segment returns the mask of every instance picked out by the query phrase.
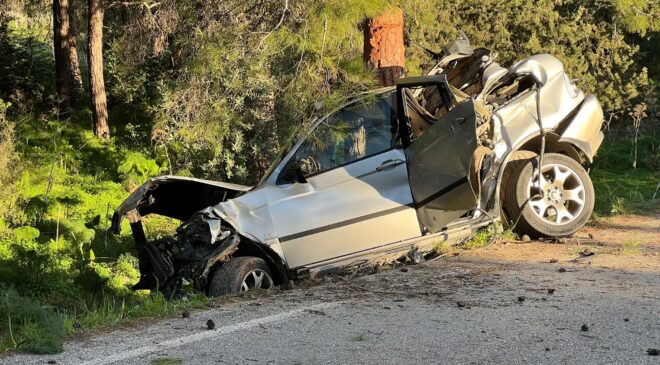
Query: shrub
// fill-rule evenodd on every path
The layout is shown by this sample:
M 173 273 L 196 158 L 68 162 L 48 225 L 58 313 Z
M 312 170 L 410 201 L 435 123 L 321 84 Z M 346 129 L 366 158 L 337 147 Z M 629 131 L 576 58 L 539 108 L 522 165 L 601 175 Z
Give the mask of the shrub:
M 63 351 L 61 339 L 65 334 L 64 322 L 61 316 L 43 307 L 35 300 L 21 295 L 13 288 L 0 288 L 0 330 L 0 344 L 4 348 L 11 348 L 38 354 L 57 353 Z

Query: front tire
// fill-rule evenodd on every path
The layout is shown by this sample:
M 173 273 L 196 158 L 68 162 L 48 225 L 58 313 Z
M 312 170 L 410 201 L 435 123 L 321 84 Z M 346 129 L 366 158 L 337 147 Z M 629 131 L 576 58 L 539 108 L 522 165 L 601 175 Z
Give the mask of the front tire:
M 592 182 L 589 176 L 582 166 L 574 160 L 567 156 L 553 153 L 545 153 L 543 160 L 541 179 L 533 175 L 538 162 L 538 157 L 529 158 L 524 163 L 520 163 L 511 174 L 511 179 L 507 185 L 502 186 L 504 190 L 504 207 L 507 214 L 519 232 L 535 238 L 546 237 L 565 237 L 571 235 L 583 227 L 590 217 L 594 206 L 595 196 Z
M 274 284 L 269 266 L 263 259 L 256 257 L 247 256 L 233 258 L 222 266 L 215 270 L 208 287 L 208 294 L 211 298 L 227 294 L 244 292 L 259 289 L 268 289 L 272 288 Z

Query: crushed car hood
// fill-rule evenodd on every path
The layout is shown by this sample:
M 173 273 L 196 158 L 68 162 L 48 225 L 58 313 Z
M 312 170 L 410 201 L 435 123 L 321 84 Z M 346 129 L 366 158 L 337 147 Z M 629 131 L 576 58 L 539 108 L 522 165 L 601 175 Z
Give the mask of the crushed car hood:
M 115 233 L 119 233 L 122 218 L 130 211 L 137 210 L 140 216 L 145 216 L 152 213 L 180 220 L 186 220 L 194 213 L 207 207 L 235 197 L 244 192 L 249 191 L 253 187 L 216 181 L 168 175 L 150 179 L 134 191 L 121 205 L 115 212 L 112 219 L 112 229 Z

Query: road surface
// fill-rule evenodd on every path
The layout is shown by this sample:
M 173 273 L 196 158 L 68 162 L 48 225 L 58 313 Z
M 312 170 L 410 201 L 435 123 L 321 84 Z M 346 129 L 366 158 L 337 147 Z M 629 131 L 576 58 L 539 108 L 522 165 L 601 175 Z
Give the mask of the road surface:
M 218 302 L 215 308 L 192 312 L 190 318 L 173 318 L 67 342 L 64 353 L 57 355 L 17 355 L 0 358 L 0 364 L 161 364 L 421 364 L 660 364 L 660 356 L 650 356 L 646 350 L 660 347 L 660 217 L 625 217 L 587 228 L 566 243 L 530 242 L 499 243 L 480 250 L 460 251 L 458 256 L 449 256 L 417 265 L 393 268 L 369 275 L 336 277 L 301 283 L 296 289 Z M 206 329 L 209 318 L 215 323 L 215 330 Z

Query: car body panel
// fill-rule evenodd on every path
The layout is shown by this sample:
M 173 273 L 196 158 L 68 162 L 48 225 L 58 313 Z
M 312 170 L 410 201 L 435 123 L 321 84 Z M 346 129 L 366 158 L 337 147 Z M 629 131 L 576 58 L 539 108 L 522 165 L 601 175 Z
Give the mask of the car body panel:
M 540 89 L 541 109 L 541 119 L 544 129 L 549 131 L 558 127 L 584 100 L 584 93 L 570 84 L 566 77 L 561 62 L 552 56 L 545 54 L 532 56 L 517 65 L 522 65 L 526 62 L 533 63 L 537 73 L 543 74 L 544 84 Z M 517 98 L 497 109 L 493 113 L 493 121 L 495 125 L 495 146 L 493 150 L 498 158 L 503 159 L 509 153 L 513 151 L 532 135 L 539 133 L 539 125 L 536 106 L 537 102 L 537 91 L 530 89 L 517 97 Z M 543 102 L 549 99 L 553 102 Z
M 433 233 L 437 232 L 444 228 L 450 223 L 476 206 L 478 198 L 472 190 L 468 177 L 473 153 L 477 146 L 477 139 L 475 129 L 476 117 L 473 101 L 469 100 L 460 103 L 419 138 L 414 141 L 406 150 L 410 180 L 410 186 L 420 220 L 429 231 Z
M 404 152 L 398 148 L 390 150 L 308 178 L 308 182 L 304 184 L 297 183 L 270 188 L 269 203 L 271 216 L 288 264 L 292 268 L 315 262 L 322 261 L 390 242 L 411 238 L 421 234 L 414 209 L 412 209 L 412 198 L 408 184 Z M 386 169 L 382 168 L 384 164 L 388 164 Z
M 594 94 L 590 94 L 585 97 L 578 111 L 568 124 L 561 134 L 559 142 L 567 142 L 577 147 L 583 152 L 591 163 L 595 154 L 604 139 L 604 135 L 601 129 L 603 122 L 603 110 Z
M 116 211 L 112 219 L 112 229 L 118 234 L 122 218 L 129 212 L 135 210 L 142 216 L 150 214 L 155 214 L 182 220 L 186 220 L 194 213 L 206 207 L 237 196 L 250 190 L 252 187 L 222 182 L 185 177 L 168 175 L 152 178 L 136 189 L 121 205 Z

